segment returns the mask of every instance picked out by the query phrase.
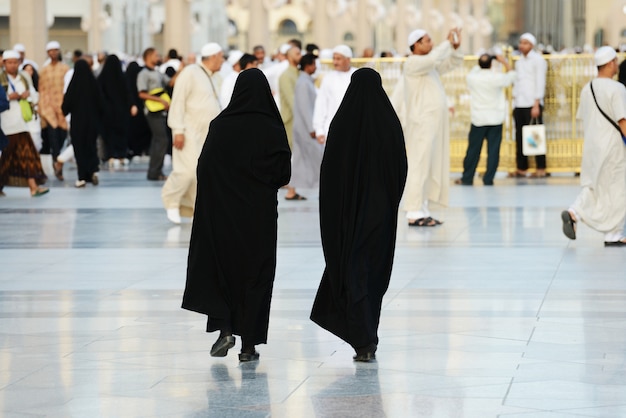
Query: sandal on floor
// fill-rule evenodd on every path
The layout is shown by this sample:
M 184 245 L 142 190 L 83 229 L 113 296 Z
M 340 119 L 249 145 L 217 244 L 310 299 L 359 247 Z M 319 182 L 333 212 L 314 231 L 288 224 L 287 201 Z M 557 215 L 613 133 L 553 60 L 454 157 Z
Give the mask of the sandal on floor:
M 420 218 L 412 222 L 409 222 L 409 226 L 422 227 L 432 227 L 443 224 L 439 221 L 430 217 L 426 217 L 428 218 Z
M 576 240 L 576 222 L 570 215 L 569 211 L 566 210 L 561 212 L 561 216 L 563 223 L 562 229 L 565 236 L 572 240 Z
M 508 175 L 509 178 L 526 178 L 527 176 L 527 174 L 523 172 L 517 171 L 513 171 L 515 172 L 509 172 Z
M 53 165 L 54 171 L 54 173 L 56 177 L 59 181 L 64 181 L 63 172 L 62 174 L 63 168 L 63 163 L 61 163 L 57 161 L 55 161 Z
M 286 200 L 307 200 L 306 197 L 300 195 L 296 193 L 294 196 L 290 197 L 285 197 Z
M 31 197 L 38 197 L 43 195 L 49 192 L 49 189 L 47 188 L 40 188 L 42 187 L 38 188 L 33 192 L 31 193 Z

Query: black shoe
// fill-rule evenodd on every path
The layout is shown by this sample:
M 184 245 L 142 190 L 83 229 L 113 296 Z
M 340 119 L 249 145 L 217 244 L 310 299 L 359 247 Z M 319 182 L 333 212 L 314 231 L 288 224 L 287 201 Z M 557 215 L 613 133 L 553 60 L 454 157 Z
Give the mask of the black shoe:
M 619 240 L 621 241 L 604 242 L 605 247 L 621 247 L 626 246 L 626 241 Z
M 230 348 L 234 347 L 235 343 L 235 337 L 231 335 L 230 336 L 226 336 L 218 338 L 218 339 L 214 344 L 211 349 L 210 354 L 213 357 L 225 357 L 227 354 Z
M 260 355 L 256 350 L 252 353 L 244 352 L 239 353 L 239 361 L 242 362 L 246 362 L 255 361 L 259 360 Z
M 356 355 L 352 357 L 354 361 L 361 362 L 369 362 L 376 359 L 375 354 L 377 350 L 377 345 L 373 343 L 363 348 L 356 349 Z
M 357 355 L 353 356 L 353 360 L 357 362 L 369 362 L 376 359 L 375 353 L 369 352 L 361 354 L 355 354 Z
M 565 236 L 572 240 L 576 240 L 576 222 L 570 215 L 569 211 L 566 210 L 561 212 L 562 224 L 562 230 Z M 606 241 L 604 245 L 607 245 Z

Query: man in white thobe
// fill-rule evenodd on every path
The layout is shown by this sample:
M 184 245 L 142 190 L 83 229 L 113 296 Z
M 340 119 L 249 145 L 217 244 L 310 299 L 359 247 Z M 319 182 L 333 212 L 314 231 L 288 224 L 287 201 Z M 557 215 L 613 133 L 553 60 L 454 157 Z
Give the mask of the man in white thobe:
M 181 217 L 192 217 L 195 202 L 197 181 L 196 175 L 197 161 L 208 133 L 210 123 L 218 114 L 222 110 L 219 101 L 219 92 L 221 85 L 221 79 L 218 72 L 223 62 L 223 53 L 221 47 L 215 43 L 209 43 L 202 48 L 201 55 L 202 59 L 199 64 L 186 66 L 178 76 L 168 115 L 168 125 L 172 129 L 173 141 L 173 170 L 162 188 L 162 198 L 169 220 L 176 224 L 181 224 Z
M 616 53 L 613 48 L 606 46 L 597 50 L 594 58 L 598 71 L 598 77 L 582 88 L 577 117 L 583 121 L 584 139 L 580 180 L 582 189 L 575 201 L 568 210 L 562 212 L 563 232 L 569 239 L 576 239 L 576 222 L 581 221 L 596 230 L 605 234 L 604 245 L 626 247 L 626 239 L 624 235 L 624 228 L 626 220 L 626 138 L 626 87 L 613 79 L 619 69 Z
M 320 170 L 324 150 L 324 146 L 316 141 L 316 136 L 312 121 L 317 92 L 312 76 L 317 68 L 315 55 L 307 54 L 300 59 L 300 74 L 295 87 L 295 94 L 293 128 L 292 167 L 291 185 L 296 188 L 317 189 L 319 185 Z
M 319 143 L 325 143 L 330 125 L 350 83 L 352 75 L 356 69 L 351 66 L 352 51 L 347 45 L 338 45 L 333 50 L 333 64 L 334 70 L 324 75 L 316 100 L 315 105 L 313 119 L 313 126 L 315 130 L 317 139 Z
M 448 205 L 449 189 L 450 146 L 449 141 L 449 110 L 448 101 L 444 88 L 440 79 L 440 75 L 462 65 L 464 56 L 457 51 L 460 45 L 460 31 L 456 29 L 451 30 L 446 41 L 433 48 L 433 41 L 424 30 L 419 29 L 411 32 L 407 40 L 412 53 L 405 62 L 403 74 L 392 96 L 392 102 L 403 125 L 408 161 L 408 172 L 404 195 L 404 208 L 410 226 L 436 226 L 442 223 L 430 216 L 429 202 L 434 202 L 444 206 Z
M 240 66 L 239 61 L 244 54 L 242 51 L 237 50 L 233 50 L 229 52 L 228 58 L 225 65 L 226 65 L 232 68 L 232 72 L 231 70 L 225 78 L 224 76 L 220 92 L 220 101 L 224 109 L 227 107 L 230 101 L 237 78 L 239 74 L 242 69 Z

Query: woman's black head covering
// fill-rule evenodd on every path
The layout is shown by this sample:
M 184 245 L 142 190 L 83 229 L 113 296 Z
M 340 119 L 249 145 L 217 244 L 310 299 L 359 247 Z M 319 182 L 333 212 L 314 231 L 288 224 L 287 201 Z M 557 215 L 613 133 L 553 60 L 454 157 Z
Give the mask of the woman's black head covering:
M 257 113 L 280 119 L 280 114 L 275 101 L 272 95 L 268 81 L 263 72 L 255 68 L 252 68 L 241 72 L 236 81 L 230 103 L 218 117 L 226 117 L 248 113 Z
M 98 82 L 107 101 L 123 105 L 126 109 L 129 96 L 127 82 L 122 69 L 122 65 L 119 59 L 116 55 L 109 55 L 104 62 L 102 70 L 98 78 Z

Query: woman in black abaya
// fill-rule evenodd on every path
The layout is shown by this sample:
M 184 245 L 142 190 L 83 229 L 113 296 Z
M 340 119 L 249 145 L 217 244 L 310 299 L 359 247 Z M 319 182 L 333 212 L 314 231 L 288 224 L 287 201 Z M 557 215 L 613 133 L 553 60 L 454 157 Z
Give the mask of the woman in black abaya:
M 136 113 L 131 113 L 128 141 L 129 151 L 132 156 L 137 156 L 148 155 L 151 138 L 151 133 L 144 112 L 144 102 L 139 96 L 137 86 L 137 77 L 139 73 L 143 68 L 138 63 L 133 61 L 127 67 L 125 75 L 127 84 L 130 94 L 131 102 L 137 109 Z
M 114 160 L 119 160 L 120 164 L 128 155 L 128 142 L 131 114 L 136 114 L 137 109 L 131 101 L 131 94 L 128 88 L 127 81 L 122 70 L 122 66 L 119 58 L 115 55 L 108 55 L 101 72 L 97 79 L 100 87 L 105 106 L 103 116 L 102 135 L 106 148 L 106 159 L 109 160 L 109 165 L 114 166 Z
M 326 265 L 310 318 L 319 325 L 349 343 L 356 350 L 355 361 L 369 361 L 374 359 L 378 341 L 377 333 L 383 296 L 388 288 L 392 267 L 395 247 L 398 207 L 404 188 L 407 171 L 407 159 L 401 125 L 383 88 L 379 74 L 371 69 L 365 68 L 356 71 L 330 127 L 320 175 L 320 219 L 322 243 Z
M 239 356 L 240 361 L 256 360 L 259 356 L 254 347 L 267 341 L 270 306 L 276 263 L 277 227 L 277 190 L 290 181 L 290 151 L 284 126 L 266 78 L 260 70 L 250 69 L 239 74 L 229 106 L 211 122 L 208 135 L 199 159 L 197 171 L 198 187 L 188 260 L 187 279 L 182 308 L 208 315 L 207 332 L 220 331 L 220 335 L 211 350 L 211 356 L 222 357 L 235 345 L 235 334 L 242 337 L 242 350 Z
M 96 142 L 100 126 L 103 109 L 102 97 L 94 75 L 88 63 L 82 59 L 75 62 L 74 73 L 64 96 L 62 110 L 65 115 L 71 114 L 70 135 L 74 150 L 78 173 L 78 179 L 75 187 L 84 187 L 87 182 L 92 182 L 94 186 L 98 184 L 99 159 L 98 159 Z

